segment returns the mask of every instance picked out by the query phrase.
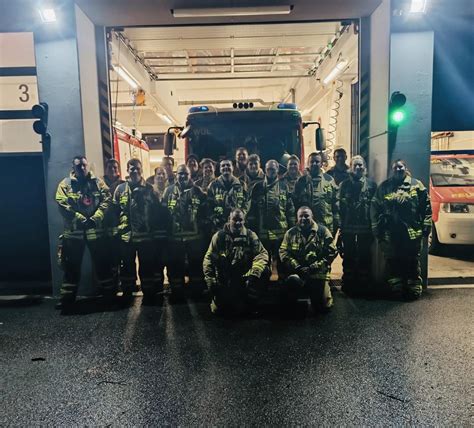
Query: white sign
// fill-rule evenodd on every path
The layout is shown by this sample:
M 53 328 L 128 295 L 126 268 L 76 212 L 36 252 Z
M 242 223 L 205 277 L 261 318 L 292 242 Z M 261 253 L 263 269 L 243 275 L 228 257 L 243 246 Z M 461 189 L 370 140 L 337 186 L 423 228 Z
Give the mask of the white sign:
M 31 107 L 39 102 L 35 62 L 33 33 L 0 33 L 0 153 L 22 153 L 41 152 L 40 136 L 33 131 L 32 126 L 34 121 L 31 117 Z

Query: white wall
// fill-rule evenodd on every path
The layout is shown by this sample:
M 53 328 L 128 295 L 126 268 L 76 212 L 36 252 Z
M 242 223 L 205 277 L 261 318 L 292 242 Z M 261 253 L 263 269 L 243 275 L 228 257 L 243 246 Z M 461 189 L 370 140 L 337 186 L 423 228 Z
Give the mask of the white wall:
M 370 20 L 371 29 L 370 40 L 370 54 L 371 58 L 370 71 L 370 126 L 369 135 L 372 136 L 382 133 L 387 130 L 388 122 L 387 116 L 388 112 L 390 53 L 390 0 L 384 0 L 380 6 L 372 13 Z M 387 133 L 378 137 L 371 139 L 369 143 L 369 161 L 368 163 L 369 173 L 378 183 L 386 178 L 388 157 L 388 142 Z
M 96 52 L 95 29 L 93 24 L 76 4 L 75 9 L 77 33 L 80 85 L 85 148 L 85 154 L 95 174 L 99 176 L 103 176 L 103 156 L 100 119 L 98 80 Z

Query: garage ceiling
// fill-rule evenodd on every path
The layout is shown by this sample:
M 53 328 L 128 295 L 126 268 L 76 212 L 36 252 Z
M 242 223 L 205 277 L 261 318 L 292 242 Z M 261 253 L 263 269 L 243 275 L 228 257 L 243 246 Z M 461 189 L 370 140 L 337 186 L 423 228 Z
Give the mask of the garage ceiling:
M 264 25 L 228 25 L 193 27 L 130 28 L 123 31 L 123 35 L 153 73 L 156 80 L 194 80 L 204 78 L 220 78 L 224 79 L 296 77 L 307 75 L 314 71 L 340 35 L 341 27 L 339 22 L 325 23 L 282 24 Z

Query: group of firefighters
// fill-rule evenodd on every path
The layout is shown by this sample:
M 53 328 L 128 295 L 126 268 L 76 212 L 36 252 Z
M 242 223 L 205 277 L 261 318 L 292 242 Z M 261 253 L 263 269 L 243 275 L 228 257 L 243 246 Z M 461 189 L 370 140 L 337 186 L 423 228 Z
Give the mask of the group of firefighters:
M 386 259 L 386 274 L 389 290 L 410 300 L 421 296 L 420 253 L 423 238 L 431 232 L 431 211 L 428 193 L 422 183 L 411 176 L 404 161 L 399 159 L 392 164 L 392 176 L 378 186 L 367 177 L 365 160 L 360 156 L 354 156 L 348 167 L 345 149 L 339 149 L 334 152 L 335 166 L 323 172 L 324 154 L 317 152 L 309 154 L 306 169 L 301 173 L 299 158 L 293 155 L 288 160 L 284 174 L 280 175 L 281 165 L 270 159 L 261 170 L 259 156 L 239 147 L 234 160 L 221 160 L 218 166 L 219 175 L 216 179 L 215 162 L 207 158 L 200 160 L 192 154 L 174 173 L 174 158 L 165 157 L 153 176 L 145 180 L 141 161 L 133 158 L 127 162 L 126 180 L 121 179 L 118 161 L 111 159 L 106 164 L 104 180 L 93 175 L 84 156 L 75 156 L 71 174 L 58 185 L 56 199 L 65 221 L 60 258 L 64 274 L 58 307 L 67 310 L 75 301 L 85 246 L 89 248 L 99 284 L 106 299 L 114 300 L 120 288 L 123 302 L 129 302 L 137 288 L 136 259 L 144 304 L 152 304 L 163 291 L 165 266 L 169 282 L 171 299 L 183 299 L 185 288 L 199 295 L 207 289 L 210 295 L 212 312 L 243 311 L 255 308 L 268 289 L 272 270 L 278 276 L 279 301 L 290 308 L 302 294 L 309 297 L 314 311 L 327 311 L 333 304 L 329 280 L 332 263 L 338 253 L 343 257 L 343 292 L 352 295 L 371 293 L 372 245 L 377 238 Z

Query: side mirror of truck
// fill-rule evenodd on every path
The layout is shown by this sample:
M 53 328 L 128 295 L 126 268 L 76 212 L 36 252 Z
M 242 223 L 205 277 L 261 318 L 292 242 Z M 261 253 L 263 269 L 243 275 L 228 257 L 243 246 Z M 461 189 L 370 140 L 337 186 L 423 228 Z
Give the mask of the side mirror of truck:
M 326 149 L 326 145 L 324 135 L 323 130 L 321 127 L 317 127 L 315 131 L 315 136 L 316 150 L 319 151 L 323 151 Z
M 164 152 L 166 156 L 172 156 L 174 151 L 176 136 L 174 132 L 168 132 L 165 134 L 164 141 Z

